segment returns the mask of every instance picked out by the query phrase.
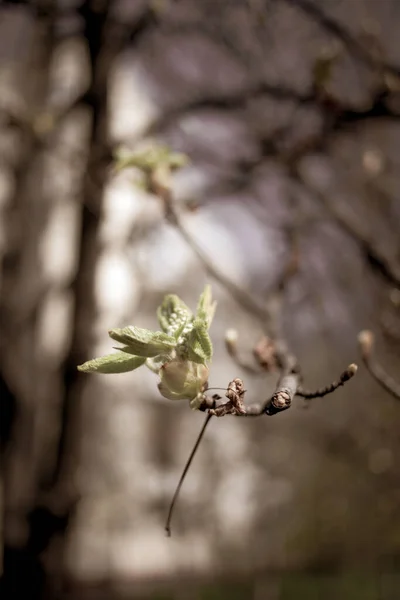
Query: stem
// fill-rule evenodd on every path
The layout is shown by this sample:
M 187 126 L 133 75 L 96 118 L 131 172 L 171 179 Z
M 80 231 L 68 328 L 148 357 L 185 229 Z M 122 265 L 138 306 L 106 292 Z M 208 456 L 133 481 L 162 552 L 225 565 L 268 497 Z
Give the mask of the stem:
M 183 483 L 186 475 L 190 467 L 204 434 L 212 415 L 208 414 L 204 422 L 195 444 L 185 466 L 177 486 L 170 505 L 166 522 L 165 529 L 168 537 L 171 537 L 171 522 L 175 505 L 181 489 Z

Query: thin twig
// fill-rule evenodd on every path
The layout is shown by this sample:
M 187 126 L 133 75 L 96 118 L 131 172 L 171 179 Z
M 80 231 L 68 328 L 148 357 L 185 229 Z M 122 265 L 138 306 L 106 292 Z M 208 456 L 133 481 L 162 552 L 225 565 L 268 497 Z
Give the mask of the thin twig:
M 299 385 L 295 394 L 309 400 L 315 398 L 322 397 L 333 392 L 352 378 L 356 373 L 358 369 L 357 364 L 351 363 L 346 369 L 340 376 L 339 380 L 335 381 L 328 385 L 322 388 L 320 388 L 314 391 L 310 391 L 305 389 L 300 385 Z
M 186 475 L 190 467 L 204 434 L 208 424 L 212 417 L 212 414 L 207 414 L 201 430 L 199 434 L 195 444 L 185 466 L 177 486 L 170 505 L 166 522 L 165 526 L 165 530 L 169 538 L 171 535 L 171 522 L 175 505 L 181 489 L 183 483 Z
M 358 336 L 358 340 L 363 361 L 371 376 L 388 392 L 397 399 L 400 400 L 400 384 L 393 379 L 382 367 L 376 360 L 373 355 L 374 341 L 374 334 L 368 330 L 363 330 Z

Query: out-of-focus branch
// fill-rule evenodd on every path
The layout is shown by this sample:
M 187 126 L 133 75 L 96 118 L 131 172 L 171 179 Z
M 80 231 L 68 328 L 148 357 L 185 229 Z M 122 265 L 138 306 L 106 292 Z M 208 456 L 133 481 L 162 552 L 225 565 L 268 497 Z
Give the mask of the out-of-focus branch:
M 381 71 L 385 71 L 398 77 L 400 76 L 400 67 L 394 64 L 388 62 L 373 54 L 366 48 L 340 23 L 321 10 L 321 6 L 317 1 L 313 2 L 309 0 L 282 0 L 302 11 L 326 31 L 341 41 L 352 55 L 371 68 Z
M 176 119 L 187 113 L 209 109 L 213 110 L 236 111 L 244 110 L 250 100 L 256 98 L 269 97 L 279 101 L 291 101 L 299 106 L 304 105 L 309 105 L 318 106 L 318 99 L 315 94 L 311 93 L 301 94 L 296 89 L 281 85 L 277 86 L 266 82 L 256 82 L 246 86 L 242 89 L 236 92 L 226 96 L 214 95 L 211 89 L 206 97 L 198 98 L 187 102 L 177 108 L 172 108 L 164 111 L 162 115 L 153 122 L 145 132 L 145 135 L 153 135 L 163 130 Z
M 238 338 L 238 332 L 234 329 L 228 329 L 225 334 L 225 346 L 228 353 L 238 367 L 247 373 L 253 375 L 258 375 L 262 373 L 262 369 L 250 363 L 245 361 L 242 357 L 239 351 Z
M 389 337 L 396 342 L 400 342 L 400 322 L 398 317 L 389 313 L 386 313 L 381 316 L 380 322 L 383 332 Z
M 318 194 L 324 205 L 342 228 L 346 230 L 358 243 L 371 263 L 390 283 L 400 287 L 400 264 L 396 262 L 390 257 L 384 254 L 371 237 L 363 231 L 357 218 L 350 218 L 344 211 L 339 208 L 338 203 L 329 199 L 325 194 Z
M 192 237 L 188 231 L 181 217 L 176 208 L 169 191 L 165 190 L 162 197 L 164 201 L 166 216 L 169 222 L 174 225 L 188 245 L 200 261 L 208 274 L 221 284 L 244 310 L 261 321 L 264 327 L 269 318 L 269 312 L 261 303 L 256 300 L 243 288 L 234 282 L 218 269 L 210 258 L 206 255 L 202 249 Z
M 387 255 L 378 247 L 375 242 L 362 228 L 359 221 L 356 217 L 352 218 L 341 209 L 339 204 L 329 197 L 329 195 L 312 188 L 306 183 L 297 166 L 294 164 L 289 165 L 290 170 L 290 174 L 295 183 L 306 189 L 307 193 L 311 193 L 325 208 L 340 226 L 358 243 L 373 267 L 383 275 L 389 282 L 397 287 L 400 287 L 400 263 Z
M 400 340 L 400 325 L 400 289 L 393 288 L 389 294 L 390 308 L 384 311 L 380 318 L 380 323 L 382 327 L 383 332 L 393 340 L 398 343 Z
M 390 375 L 389 376 L 373 355 L 374 343 L 375 342 L 374 335 L 370 330 L 362 330 L 359 335 L 358 338 L 362 359 L 366 367 L 373 378 L 388 392 L 397 399 L 400 400 L 400 383 L 396 382 Z

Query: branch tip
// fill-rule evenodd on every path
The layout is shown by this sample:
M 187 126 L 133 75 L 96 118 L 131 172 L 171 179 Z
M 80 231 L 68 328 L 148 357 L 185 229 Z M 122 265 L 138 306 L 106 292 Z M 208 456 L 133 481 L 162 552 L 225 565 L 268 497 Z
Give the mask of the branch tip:
M 358 367 L 355 363 L 351 363 L 347 368 L 342 374 L 340 378 L 343 383 L 347 381 L 353 377 L 357 372 L 358 371 Z

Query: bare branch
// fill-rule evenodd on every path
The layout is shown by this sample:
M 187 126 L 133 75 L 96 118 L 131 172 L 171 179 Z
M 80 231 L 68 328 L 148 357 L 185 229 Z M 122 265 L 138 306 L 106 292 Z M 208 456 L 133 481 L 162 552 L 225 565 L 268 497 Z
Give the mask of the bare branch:
M 373 355 L 374 342 L 375 342 L 374 334 L 368 330 L 363 330 L 357 335 L 363 361 L 369 372 L 380 385 L 396 399 L 400 400 L 400 384 L 394 380 L 391 376 L 387 374 L 380 364 L 376 360 Z
M 300 383 L 300 373 L 294 357 L 289 355 L 291 361 L 286 367 L 277 384 L 276 389 L 273 395 L 262 403 L 244 407 L 243 400 L 245 391 L 243 381 L 238 378 L 230 382 L 226 395 L 229 399 L 228 402 L 221 404 L 215 408 L 211 407 L 210 399 L 206 397 L 201 407 L 201 411 L 209 410 L 209 414 L 220 417 L 225 415 L 244 416 L 259 416 L 263 415 L 272 416 L 287 409 L 291 406 L 293 400 L 296 395 L 309 400 L 327 395 L 342 386 L 354 376 L 358 369 L 357 365 L 353 363 L 349 365 L 346 369 L 340 376 L 339 380 L 332 383 L 327 386 L 312 392 L 304 389 Z
M 211 89 L 207 97 L 205 97 L 187 102 L 184 106 L 165 110 L 161 116 L 153 122 L 145 132 L 145 135 L 153 135 L 165 129 L 174 119 L 181 118 L 186 113 L 209 109 L 220 110 L 244 110 L 249 99 L 266 96 L 281 101 L 287 100 L 292 101 L 299 105 L 306 105 L 317 106 L 317 97 L 313 94 L 301 94 L 295 89 L 281 85 L 277 86 L 264 82 L 255 82 L 255 84 L 250 84 L 243 89 L 228 96 L 214 95 Z
M 358 369 L 357 364 L 351 363 L 346 369 L 340 376 L 339 380 L 333 382 L 325 387 L 313 391 L 305 390 L 302 386 L 298 386 L 296 393 L 296 395 L 300 396 L 308 400 L 315 398 L 322 397 L 333 392 L 352 378 L 356 373 Z

